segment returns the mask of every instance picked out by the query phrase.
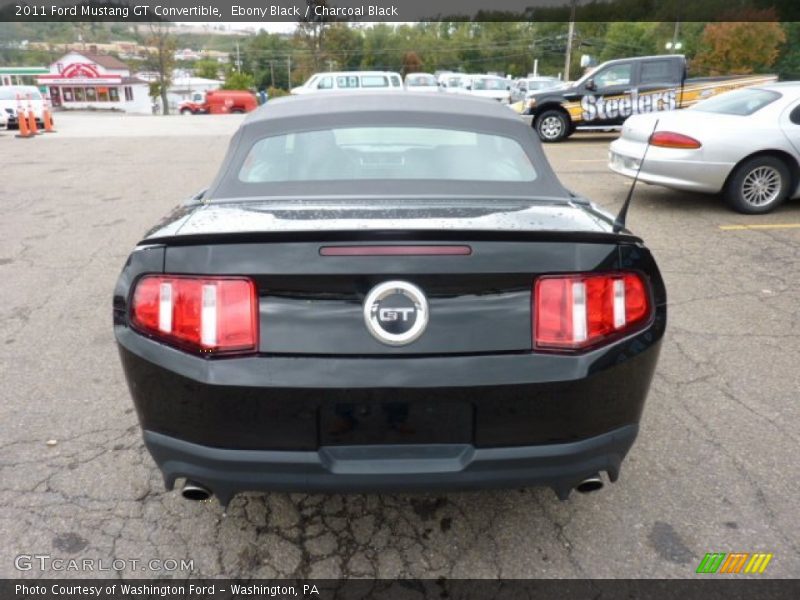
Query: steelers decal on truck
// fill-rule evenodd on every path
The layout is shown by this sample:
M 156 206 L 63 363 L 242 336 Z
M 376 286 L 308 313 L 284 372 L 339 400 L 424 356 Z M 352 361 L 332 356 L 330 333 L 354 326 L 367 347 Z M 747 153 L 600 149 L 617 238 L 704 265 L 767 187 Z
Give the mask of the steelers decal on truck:
M 587 95 L 581 99 L 581 116 L 584 121 L 603 120 L 611 120 L 620 118 L 626 118 L 630 115 L 658 111 L 674 110 L 677 106 L 677 90 L 673 88 L 640 95 L 635 89 L 629 94 L 611 97 Z

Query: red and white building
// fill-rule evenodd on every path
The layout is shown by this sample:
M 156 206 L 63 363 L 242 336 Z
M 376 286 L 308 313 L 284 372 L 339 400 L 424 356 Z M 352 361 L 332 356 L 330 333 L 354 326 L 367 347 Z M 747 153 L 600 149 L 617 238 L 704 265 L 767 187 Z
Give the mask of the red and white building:
M 74 109 L 116 110 L 131 113 L 151 114 L 152 108 L 148 83 L 132 75 L 127 65 L 113 56 L 80 51 L 71 51 L 49 66 L 49 74 L 37 76 L 37 81 L 40 86 L 46 86 L 53 106 Z

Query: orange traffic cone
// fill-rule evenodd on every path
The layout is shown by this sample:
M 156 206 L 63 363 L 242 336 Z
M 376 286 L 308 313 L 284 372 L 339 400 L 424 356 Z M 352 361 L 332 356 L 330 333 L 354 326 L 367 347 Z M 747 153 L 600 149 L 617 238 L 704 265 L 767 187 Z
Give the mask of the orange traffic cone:
M 21 99 L 19 95 L 17 95 L 17 119 L 19 130 L 19 132 L 16 137 L 21 138 L 32 138 L 33 136 L 28 127 L 28 121 L 26 113 L 22 105 Z
M 36 135 L 40 133 L 36 122 L 36 117 L 35 112 L 31 106 L 30 95 L 28 95 L 28 127 L 32 135 Z
M 44 131 L 47 133 L 51 133 L 56 132 L 53 125 L 52 118 L 50 111 L 50 106 L 48 98 L 45 95 L 43 113 Z

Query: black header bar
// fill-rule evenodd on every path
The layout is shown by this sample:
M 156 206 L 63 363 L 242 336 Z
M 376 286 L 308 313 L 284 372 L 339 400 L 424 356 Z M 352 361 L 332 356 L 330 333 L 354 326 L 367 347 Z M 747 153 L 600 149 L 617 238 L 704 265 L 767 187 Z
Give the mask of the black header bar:
M 0 0 L 0 21 L 102 21 L 123 22 L 146 21 L 207 22 L 288 22 L 320 20 L 354 22 L 481 21 L 707 21 L 800 20 L 800 3 L 795 0 L 704 0 L 700 3 L 683 0 L 242 0 L 227 2 L 209 0 Z

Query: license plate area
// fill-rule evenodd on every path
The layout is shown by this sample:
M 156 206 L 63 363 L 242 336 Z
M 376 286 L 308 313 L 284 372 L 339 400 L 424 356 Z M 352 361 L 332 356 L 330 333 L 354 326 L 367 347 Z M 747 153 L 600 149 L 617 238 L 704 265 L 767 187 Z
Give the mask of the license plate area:
M 474 410 L 471 404 L 464 402 L 359 401 L 331 403 L 322 406 L 319 411 L 320 446 L 400 444 L 472 444 L 473 436 Z

